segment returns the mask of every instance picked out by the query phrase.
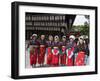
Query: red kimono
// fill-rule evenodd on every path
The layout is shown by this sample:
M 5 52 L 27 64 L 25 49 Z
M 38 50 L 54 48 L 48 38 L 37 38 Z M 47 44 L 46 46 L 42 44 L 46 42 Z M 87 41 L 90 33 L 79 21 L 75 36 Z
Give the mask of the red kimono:
M 47 48 L 48 46 L 47 51 L 47 64 L 49 65 L 53 64 L 51 63 L 52 61 L 52 48 L 53 42 L 51 41 L 47 41 Z
M 70 56 L 73 52 L 74 51 L 74 47 L 73 47 L 69 49 L 68 48 L 67 54 L 67 58 L 68 56 L 67 61 L 67 66 L 73 66 L 73 60 L 75 59 L 71 58 L 70 57 Z
M 37 49 L 34 48 L 34 52 L 32 51 L 30 51 L 30 65 L 36 64 L 37 62 L 37 58 L 38 52 L 37 54 Z
M 52 51 L 53 55 L 52 56 L 52 65 L 54 66 L 58 66 L 59 64 L 59 50 L 56 48 L 55 47 Z
M 50 65 L 51 65 L 52 61 L 52 50 L 49 46 L 49 48 L 47 48 L 47 54 L 48 52 L 47 57 L 47 64 Z
M 62 65 L 66 65 L 66 47 L 64 46 L 62 46 L 62 51 L 61 49 L 62 53 L 61 51 L 62 54 L 60 54 L 60 64 Z
M 73 40 L 73 42 L 70 41 L 67 45 L 67 51 L 66 49 L 67 57 L 67 66 L 73 66 L 74 64 L 74 54 L 76 46 L 76 44 Z
M 85 57 L 85 52 L 80 51 L 79 53 L 78 51 L 78 54 L 76 58 L 75 63 L 76 66 L 81 66 L 86 64 L 84 63 Z
M 37 61 L 38 51 L 38 46 L 39 44 L 37 40 L 32 40 L 30 43 L 30 65 L 34 65 L 32 64 L 36 65 Z
M 40 40 L 39 42 L 40 46 L 39 50 L 38 61 L 39 64 L 44 64 L 45 60 L 46 47 L 46 43 L 45 38 L 44 40 Z
M 81 43 L 83 44 L 79 43 L 77 46 L 78 50 L 79 50 L 77 55 L 75 59 L 75 64 L 76 66 L 80 66 L 85 65 L 85 43 Z
M 45 60 L 44 61 L 45 57 L 45 52 L 46 50 L 45 45 L 41 46 L 40 44 L 40 52 L 38 56 L 38 62 L 39 64 L 43 64 Z

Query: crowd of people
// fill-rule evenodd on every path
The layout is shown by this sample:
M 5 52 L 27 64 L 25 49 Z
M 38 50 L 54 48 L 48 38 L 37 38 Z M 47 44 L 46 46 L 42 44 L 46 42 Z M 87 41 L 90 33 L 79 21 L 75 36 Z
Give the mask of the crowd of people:
M 47 66 L 79 66 L 88 65 L 89 55 L 89 42 L 86 41 L 88 40 L 85 40 L 83 36 L 79 36 L 77 40 L 77 42 L 75 37 L 74 35 L 70 35 L 69 38 L 69 39 L 68 41 L 66 36 L 62 36 L 61 40 L 58 35 L 54 36 L 50 35 L 48 36 L 48 40 L 47 40 L 45 35 L 40 35 L 42 36 L 38 37 L 37 34 L 33 34 L 30 38 L 28 46 L 30 55 L 30 64 L 32 67 L 36 67 L 37 63 L 40 67 Z

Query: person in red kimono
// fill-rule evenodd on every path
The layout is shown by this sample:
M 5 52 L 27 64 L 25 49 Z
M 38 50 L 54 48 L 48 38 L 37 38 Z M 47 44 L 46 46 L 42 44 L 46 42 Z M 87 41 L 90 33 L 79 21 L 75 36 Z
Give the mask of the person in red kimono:
M 79 40 L 77 44 L 77 55 L 75 59 L 75 65 L 77 66 L 81 66 L 85 65 L 85 49 L 86 47 L 85 42 L 82 35 L 81 37 L 80 35 Z
M 73 36 L 72 34 L 69 38 L 69 42 L 68 42 L 66 51 L 67 55 L 67 66 L 73 66 L 74 64 L 74 52 L 76 47 L 76 43 L 74 42 L 75 38 L 74 34 Z
M 66 44 L 67 46 L 66 36 L 63 36 L 62 39 L 61 46 L 60 59 L 60 65 L 62 66 L 66 65 Z
M 39 51 L 38 60 L 38 64 L 40 64 L 40 66 L 44 66 L 45 58 L 46 48 L 46 44 L 45 35 L 41 35 L 39 42 L 40 45 L 38 46 L 40 46 Z
M 57 36 L 55 36 L 54 39 L 52 52 L 53 56 L 52 54 L 52 66 L 58 66 L 59 64 L 59 48 L 60 44 L 59 41 L 59 37 Z
M 30 49 L 30 65 L 33 67 L 35 67 L 37 62 L 38 50 L 39 44 L 37 40 L 37 34 L 33 34 L 31 37 L 31 40 L 29 45 Z
M 52 60 L 52 50 L 53 40 L 53 36 L 51 35 L 49 35 L 49 41 L 47 41 L 47 65 L 50 66 L 51 66 Z

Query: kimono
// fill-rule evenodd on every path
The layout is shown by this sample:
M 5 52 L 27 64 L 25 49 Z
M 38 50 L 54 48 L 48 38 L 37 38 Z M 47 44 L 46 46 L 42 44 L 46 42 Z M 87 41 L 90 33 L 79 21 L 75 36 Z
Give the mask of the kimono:
M 60 64 L 62 65 L 66 65 L 66 47 L 67 43 L 65 42 L 61 42 L 61 46 L 60 59 Z
M 46 46 L 46 41 L 44 40 L 40 40 L 39 43 L 39 47 L 40 45 L 39 49 L 38 62 L 40 64 L 44 64 L 45 58 Z
M 75 59 L 75 64 L 76 66 L 80 66 L 85 65 L 85 44 L 84 43 L 82 44 L 79 43 L 79 45 L 77 47 L 78 50 L 77 55 Z
M 47 64 L 50 65 L 51 65 L 52 59 L 52 48 L 53 42 L 51 41 L 47 41 Z
M 73 66 L 74 64 L 74 53 L 76 45 L 76 43 L 74 42 L 69 42 L 67 46 L 67 51 L 66 49 L 67 57 L 67 66 Z
M 39 44 L 37 40 L 32 40 L 30 44 L 30 65 L 34 65 L 32 64 L 36 65 L 37 61 L 38 51 L 38 46 Z
M 59 42 L 53 42 L 53 43 L 52 56 L 52 65 L 54 66 L 58 66 L 59 64 Z

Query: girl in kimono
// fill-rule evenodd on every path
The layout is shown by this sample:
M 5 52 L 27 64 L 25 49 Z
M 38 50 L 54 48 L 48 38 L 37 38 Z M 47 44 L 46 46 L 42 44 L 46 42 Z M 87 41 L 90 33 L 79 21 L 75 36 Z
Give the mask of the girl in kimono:
M 67 43 L 66 40 L 66 36 L 63 36 L 62 38 L 61 47 L 60 60 L 60 65 L 63 65 L 61 66 L 66 65 L 66 47 Z
M 39 43 L 40 46 L 39 49 L 38 62 L 39 65 L 40 63 L 40 66 L 43 66 L 45 61 L 45 56 L 46 48 L 46 44 L 45 35 L 41 35 Z
M 73 66 L 74 64 L 74 53 L 76 45 L 75 41 L 74 43 L 75 37 L 76 36 L 72 35 L 69 37 L 69 40 L 66 51 L 67 55 L 67 66 Z
M 60 45 L 59 41 L 59 37 L 57 36 L 55 36 L 54 39 L 52 52 L 53 56 L 52 54 L 52 65 L 54 66 L 58 66 L 59 64 L 59 45 Z
M 33 34 L 31 38 L 30 45 L 29 44 L 30 50 L 30 65 L 33 67 L 35 67 L 37 62 L 38 50 L 39 44 L 37 40 L 37 34 Z
M 49 67 L 52 63 L 52 50 L 53 40 L 53 36 L 51 35 L 49 35 L 49 41 L 47 41 L 47 64 Z
M 85 42 L 82 36 L 81 37 L 80 35 L 79 40 L 77 44 L 77 55 L 75 59 L 75 64 L 76 66 L 80 66 L 85 65 L 85 46 L 86 48 Z

